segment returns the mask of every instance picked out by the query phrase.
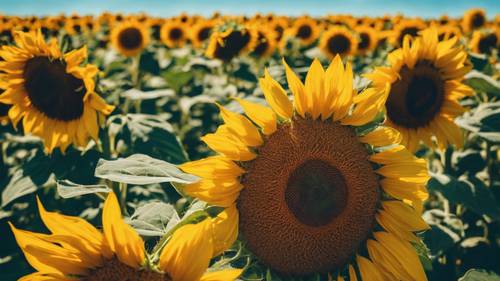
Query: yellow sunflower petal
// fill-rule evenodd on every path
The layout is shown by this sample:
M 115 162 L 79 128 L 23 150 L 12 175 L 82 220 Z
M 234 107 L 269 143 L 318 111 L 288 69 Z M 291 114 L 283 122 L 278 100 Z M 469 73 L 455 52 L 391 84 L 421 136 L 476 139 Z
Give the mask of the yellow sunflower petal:
M 356 257 L 356 261 L 358 265 L 362 281 L 383 281 L 383 277 L 379 271 L 371 261 L 361 256 L 357 255 Z
M 260 127 L 265 135 L 270 135 L 275 132 L 277 128 L 276 115 L 272 110 L 265 106 L 250 102 L 243 99 L 237 98 L 238 103 L 242 106 L 246 115 L 254 122 Z
M 274 80 L 270 75 L 266 68 L 264 78 L 259 78 L 259 84 L 264 94 L 266 101 L 269 105 L 274 111 L 279 116 L 284 119 L 291 119 L 293 112 L 293 108 L 292 104 L 288 98 L 286 93 L 279 83 Z
M 389 127 L 379 127 L 379 128 L 363 136 L 359 137 L 359 140 L 364 143 L 367 143 L 376 147 L 387 146 L 400 143 L 402 138 L 400 133 L 396 129 Z
M 206 273 L 201 277 L 200 281 L 233 281 L 237 279 L 241 274 L 244 271 L 241 269 L 226 269 L 228 270 L 223 270 L 219 271 Z
M 408 272 L 410 276 L 416 280 L 427 280 L 425 273 L 415 250 L 410 243 L 402 240 L 398 238 L 392 234 L 385 232 L 375 232 L 373 235 L 383 248 L 396 256 L 396 259 L 403 268 Z
M 193 224 L 185 225 L 176 230 L 168 243 L 162 251 L 159 262 L 159 266 L 161 270 L 169 274 L 172 279 L 176 281 L 191 281 L 200 279 L 208 266 L 213 253 L 213 241 L 211 237 L 212 226 L 210 220 L 206 219 L 204 221 L 194 225 Z
M 307 99 L 306 95 L 305 88 L 302 82 L 288 65 L 283 58 L 283 63 L 285 67 L 286 76 L 289 89 L 290 89 L 294 97 L 294 105 L 295 109 L 300 116 L 304 117 L 307 110 Z
M 144 242 L 135 230 L 123 220 L 117 198 L 114 193 L 109 193 L 104 204 L 102 216 L 104 235 L 110 248 L 116 255 L 120 261 L 134 268 L 138 268 L 143 264 L 145 257 L 145 253 Z
M 357 278 L 356 272 L 353 266 L 351 265 L 348 266 L 349 276 L 349 281 L 355 281 L 359 280 Z
M 241 115 L 230 111 L 226 109 L 222 106 L 218 105 L 220 112 L 222 118 L 227 126 L 227 128 L 234 132 L 247 146 L 260 146 L 263 142 L 262 138 L 258 130 L 248 119 Z
M 217 256 L 234 244 L 237 238 L 238 233 L 239 213 L 234 204 L 219 214 L 214 218 L 212 223 L 213 227 L 214 247 L 214 252 L 213 256 Z
M 323 68 L 321 64 L 318 59 L 314 59 L 306 76 L 305 85 L 306 96 L 307 100 L 308 110 L 311 114 L 312 118 L 315 119 L 323 112 L 325 107 L 329 107 L 329 105 L 324 103 L 324 81 L 325 73 Z

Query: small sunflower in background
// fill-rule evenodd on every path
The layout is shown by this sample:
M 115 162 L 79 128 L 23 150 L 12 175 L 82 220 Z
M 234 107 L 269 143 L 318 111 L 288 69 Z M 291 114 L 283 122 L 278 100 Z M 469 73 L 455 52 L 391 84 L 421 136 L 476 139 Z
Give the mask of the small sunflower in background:
M 427 26 L 425 22 L 419 19 L 415 19 L 411 20 L 402 20 L 397 23 L 393 29 L 391 39 L 392 44 L 398 47 L 402 46 L 403 41 L 406 35 L 410 35 L 412 38 L 417 37 L 419 32 L 425 29 Z
M 498 54 L 498 49 L 500 45 L 500 32 L 496 32 L 489 30 L 491 31 L 474 31 L 471 39 L 469 43 L 469 47 L 471 51 L 475 53 L 491 55 L 495 49 Z
M 359 38 L 357 48 L 357 52 L 362 54 L 368 52 L 373 51 L 378 45 L 378 41 L 379 41 L 378 37 L 377 30 L 369 26 L 358 26 L 354 29 L 357 34 Z
M 72 36 L 81 34 L 85 31 L 86 27 L 85 24 L 82 19 L 78 18 L 74 19 L 71 18 L 67 20 L 64 25 L 64 29 L 66 30 L 67 34 Z
M 277 43 L 276 39 L 277 35 L 274 31 L 263 28 L 256 28 L 258 36 L 257 38 L 257 42 L 251 54 L 252 55 L 258 58 L 265 58 L 270 56 L 276 51 Z
M 221 251 L 219 240 L 227 237 L 217 235 L 226 232 L 225 224 L 221 223 L 221 217 L 228 215 L 223 212 L 217 218 L 204 220 L 196 224 L 185 225 L 176 230 L 160 254 L 157 265 L 151 263 L 151 259 L 147 257 L 144 242 L 135 230 L 123 220 L 118 202 L 115 193 L 109 193 L 104 204 L 102 217 L 103 233 L 89 223 L 79 217 L 67 216 L 53 212 L 47 212 L 38 199 L 38 206 L 41 219 L 51 233 L 49 234 L 36 233 L 18 229 L 9 223 L 16 239 L 27 260 L 37 272 L 24 276 L 21 280 L 84 280 L 107 281 L 113 280 L 150 281 L 162 280 L 167 281 L 206 281 L 210 280 L 229 281 L 235 280 L 241 273 L 241 269 L 232 269 L 205 273 L 211 259 L 214 255 Z
M 483 9 L 471 9 L 467 11 L 466 11 L 462 20 L 462 29 L 465 33 L 469 33 L 475 30 L 485 27 L 487 23 L 485 12 Z
M 269 107 L 242 99 L 237 99 L 246 115 L 239 114 L 219 106 L 223 122 L 214 133 L 205 135 L 202 139 L 217 155 L 186 163 L 179 167 L 184 171 L 198 176 L 202 179 L 197 183 L 184 186 L 183 191 L 189 195 L 230 210 L 229 222 L 239 229 L 244 245 L 263 263 L 286 276 L 330 272 L 341 278 L 358 271 L 364 280 L 427 280 L 413 243 L 421 243 L 415 233 L 429 228 L 421 217 L 422 202 L 428 197 L 425 184 L 429 177 L 425 160 L 416 158 L 398 143 L 401 139 L 398 132 L 391 128 L 379 127 L 368 133 L 359 136 L 355 128 L 371 122 L 383 108 L 389 89 L 369 88 L 358 94 L 353 87 L 353 74 L 350 64 L 344 66 L 340 56 L 336 57 L 325 71 L 318 60 L 314 60 L 305 79 L 305 85 L 285 63 L 286 77 L 294 99 L 292 104 L 281 85 L 271 78 L 267 70 L 259 83 Z
M 188 32 L 184 23 L 179 20 L 168 20 L 162 25 L 160 32 L 160 36 L 161 40 L 167 47 L 172 48 L 178 48 L 184 46 L 188 38 Z
M 319 44 L 319 48 L 329 57 L 332 58 L 338 55 L 344 56 L 351 55 L 355 54 L 357 50 L 358 46 L 358 40 L 353 32 L 344 27 L 340 26 L 332 26 L 322 34 Z
M 274 17 L 273 19 L 268 25 L 271 29 L 275 31 L 276 35 L 275 39 L 278 43 L 279 42 L 283 39 L 285 31 L 289 28 L 289 22 L 288 18 L 284 17 Z
M 25 134 L 32 134 L 42 138 L 47 152 L 52 152 L 54 148 L 59 147 L 63 152 L 72 143 L 80 147 L 87 146 L 89 137 L 97 141 L 98 137 L 98 115 L 109 115 L 115 107 L 108 104 L 94 91 L 95 84 L 93 78 L 98 72 L 98 68 L 91 64 L 81 65 L 87 59 L 87 51 L 86 47 L 63 54 L 60 49 L 55 39 L 46 44 L 40 31 L 39 31 L 30 33 L 16 32 L 14 38 L 17 46 L 3 46 L 0 55 L 5 61 L 0 61 L 1 85 L 5 90 L 0 96 L 0 102 L 11 105 L 8 114 L 15 128 L 21 120 Z
M 474 94 L 473 90 L 461 82 L 465 74 L 469 72 L 471 68 L 467 63 L 467 54 L 462 47 L 457 47 L 458 37 L 439 42 L 436 28 L 429 28 L 422 32 L 421 36 L 414 39 L 413 44 L 408 36 L 404 38 L 403 47 L 392 52 L 388 57 L 389 67 L 377 67 L 373 73 L 364 75 L 377 87 L 385 87 L 386 83 L 391 83 L 391 90 L 386 103 L 387 125 L 395 128 L 401 133 L 404 145 L 412 151 L 418 150 L 420 142 L 424 142 L 428 147 L 435 147 L 431 136 L 436 137 L 439 148 L 445 148 L 449 143 L 460 147 L 462 143 L 462 133 L 460 129 L 454 122 L 454 118 L 462 114 L 466 110 L 457 102 L 462 98 Z
M 321 29 L 318 25 L 317 21 L 309 17 L 302 17 L 295 20 L 292 25 L 288 30 L 289 35 L 296 38 L 300 41 L 302 45 L 307 46 L 312 44 L 318 37 Z
M 129 57 L 135 56 L 141 53 L 144 48 L 148 46 L 150 41 L 150 37 L 148 29 L 145 25 L 134 20 L 126 20 L 113 27 L 111 31 L 111 41 L 113 46 L 123 55 Z
M 199 20 L 195 25 L 190 28 L 189 37 L 193 47 L 197 48 L 201 48 L 205 42 L 209 39 L 212 31 L 216 25 L 216 22 L 213 20 Z
M 237 26 L 233 27 L 229 26 L 222 31 L 216 30 L 211 34 L 209 43 L 205 52 L 205 55 L 210 58 L 215 58 L 227 62 L 241 54 L 247 53 L 252 51 L 257 43 L 258 34 L 257 31 L 249 26 Z

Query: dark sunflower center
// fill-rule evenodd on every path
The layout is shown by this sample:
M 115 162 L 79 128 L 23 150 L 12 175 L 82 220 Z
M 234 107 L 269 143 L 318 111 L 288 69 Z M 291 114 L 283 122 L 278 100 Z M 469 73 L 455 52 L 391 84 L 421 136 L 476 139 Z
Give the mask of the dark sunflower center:
M 347 191 L 346 185 L 343 177 L 339 170 L 332 166 L 328 163 L 321 160 L 308 160 L 295 169 L 290 176 L 285 194 L 285 198 L 288 206 L 298 220 L 307 225 L 314 226 L 320 226 L 328 224 L 332 219 L 341 213 L 344 208 L 346 203 Z
M 66 63 L 61 60 L 53 60 L 44 56 L 30 58 L 25 65 L 23 76 L 25 81 L 24 86 L 30 100 L 33 106 L 50 118 L 63 121 L 70 121 L 82 117 L 84 106 L 83 99 L 86 89 L 82 80 L 66 72 Z
M 477 13 L 473 15 L 471 19 L 471 23 L 473 28 L 478 28 L 483 26 L 485 22 L 485 20 L 484 16 L 480 13 Z
M 181 39 L 183 37 L 183 33 L 182 29 L 178 28 L 174 28 L 170 30 L 169 34 L 169 38 L 174 41 Z
M 132 50 L 138 48 L 142 45 L 143 39 L 143 37 L 141 33 L 137 28 L 131 27 L 123 30 L 122 30 L 118 36 L 118 40 L 121 46 L 126 49 Z
M 339 34 L 332 36 L 328 41 L 328 48 L 332 55 L 333 54 L 341 54 L 348 53 L 350 49 L 351 44 L 350 40 L 346 36 L 341 34 Z
M 493 34 L 489 34 L 479 40 L 478 47 L 480 53 L 487 54 L 491 54 L 491 51 L 496 47 L 498 43 L 498 39 L 496 35 L 492 33 Z
M 232 31 L 224 40 L 224 45 L 217 43 L 217 47 L 215 51 L 215 57 L 225 61 L 229 61 L 234 57 L 239 54 L 241 50 L 245 48 L 245 47 L 250 41 L 250 35 L 248 32 L 236 31 Z
M 82 28 L 80 24 L 75 24 L 73 27 L 76 32 L 79 33 L 81 32 Z
M 277 41 L 281 40 L 282 37 L 284 32 L 284 27 L 283 27 L 280 25 L 275 25 L 277 26 L 273 29 L 276 31 L 277 35 L 276 39 Z
M 244 186 L 237 201 L 240 218 L 240 229 L 249 249 L 263 262 L 278 271 L 290 274 L 304 274 L 334 270 L 343 266 L 349 261 L 372 231 L 376 209 L 379 199 L 379 187 L 378 180 L 368 159 L 368 154 L 352 129 L 335 122 L 296 118 L 289 124 L 279 125 L 277 131 L 268 137 L 259 149 L 257 159 L 242 164 L 246 172 L 240 181 Z
M 414 69 L 408 69 L 405 65 L 400 72 L 401 79 L 393 84 L 386 105 L 388 118 L 396 124 L 408 128 L 417 128 L 425 126 L 430 123 L 439 112 L 443 103 L 444 97 L 444 83 L 438 70 L 430 63 L 430 62 L 422 61 L 415 65 Z
M 201 29 L 198 33 L 198 40 L 201 41 L 205 41 L 207 38 L 208 40 L 209 34 L 210 36 L 211 28 L 209 27 L 205 27 Z
M 259 35 L 258 43 L 256 47 L 254 48 L 253 53 L 258 56 L 260 56 L 264 54 L 267 50 L 269 48 L 269 44 L 267 40 L 263 35 Z
M 299 27 L 297 33 L 297 37 L 303 39 L 308 39 L 312 34 L 312 30 L 311 26 L 307 25 L 303 25 Z
M 405 27 L 401 32 L 398 39 L 399 44 L 402 46 L 404 38 L 406 35 L 410 35 L 411 37 L 415 37 L 417 36 L 420 29 L 416 27 Z
M 358 45 L 358 49 L 363 50 L 367 49 L 370 45 L 371 41 L 370 40 L 370 36 L 366 33 L 361 33 L 360 36 L 360 41 Z
M 145 270 L 141 270 L 130 267 L 127 265 L 122 263 L 115 258 L 106 262 L 103 267 L 98 268 L 90 272 L 83 280 L 88 281 L 123 281 L 121 280 L 130 281 L 171 281 L 168 275 L 157 272 Z
M 8 112 L 12 106 L 12 105 L 1 103 L 0 104 L 0 117 L 4 117 L 8 115 Z

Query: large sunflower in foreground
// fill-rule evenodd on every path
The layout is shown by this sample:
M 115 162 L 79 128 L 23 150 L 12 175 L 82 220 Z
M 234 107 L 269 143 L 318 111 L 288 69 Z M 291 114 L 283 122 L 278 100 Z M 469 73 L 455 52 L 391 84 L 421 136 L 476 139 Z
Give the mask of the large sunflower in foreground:
M 239 210 L 230 219 L 239 226 L 241 237 L 250 251 L 268 266 L 284 274 L 331 273 L 345 275 L 348 268 L 357 268 L 364 280 L 426 280 L 424 272 L 412 243 L 420 242 L 415 232 L 424 230 L 428 227 L 420 216 L 422 201 L 427 198 L 425 184 L 428 178 L 425 160 L 417 159 L 402 146 L 398 145 L 399 135 L 395 130 L 383 127 L 361 135 L 356 128 L 371 122 L 383 107 L 389 89 L 369 88 L 358 95 L 353 86 L 353 74 L 349 63 L 345 68 L 338 55 L 325 71 L 317 59 L 313 61 L 304 85 L 285 62 L 288 84 L 295 99 L 292 104 L 284 89 L 266 72 L 260 83 L 269 107 L 239 99 L 246 116 L 232 112 L 220 106 L 223 123 L 214 134 L 205 135 L 202 140 L 219 155 L 180 165 L 182 170 L 200 177 L 200 182 L 183 187 L 186 193 L 215 205 Z
M 371 79 L 376 87 L 384 87 L 388 82 L 392 85 L 386 105 L 387 116 L 386 124 L 399 130 L 403 138 L 403 144 L 414 152 L 422 140 L 427 146 L 434 147 L 431 137 L 434 135 L 440 148 L 444 148 L 448 144 L 453 144 L 458 146 L 462 145 L 462 133 L 459 127 L 453 121 L 455 117 L 463 113 L 465 109 L 458 103 L 459 99 L 474 94 L 473 90 L 460 82 L 465 74 L 470 71 L 470 66 L 466 65 L 467 54 L 462 47 L 456 47 L 457 37 L 439 43 L 437 30 L 433 27 L 421 32 L 422 36 L 417 38 L 411 44 L 409 36 L 405 38 L 402 48 L 396 50 L 389 54 L 388 59 L 390 67 L 377 67 L 374 72 L 365 76 Z
M 138 55 L 149 44 L 150 40 L 150 35 L 146 25 L 135 20 L 128 20 L 120 23 L 116 26 L 112 28 L 111 33 L 111 41 L 113 46 L 123 55 L 129 57 Z
M 158 280 L 169 281 L 202 281 L 217 280 L 224 281 L 235 280 L 240 274 L 242 270 L 237 269 L 206 273 L 205 272 L 213 255 L 218 253 L 221 247 L 218 234 L 228 232 L 225 224 L 219 220 L 228 214 L 224 212 L 214 219 L 207 219 L 195 225 L 190 224 L 180 227 L 173 235 L 161 253 L 157 264 L 152 264 L 146 253 L 143 241 L 134 229 L 122 220 L 119 204 L 114 193 L 110 193 L 105 201 L 102 215 L 103 232 L 99 231 L 86 221 L 78 217 L 68 216 L 46 211 L 38 200 L 40 216 L 51 234 L 36 233 L 18 229 L 10 224 L 13 233 L 27 260 L 37 271 L 19 280 L 72 280 L 117 281 L 122 280 L 139 281 Z
M 0 52 L 0 57 L 4 59 L 0 64 L 0 81 L 0 86 L 6 90 L 0 95 L 0 103 L 12 105 L 8 114 L 15 127 L 22 118 L 24 133 L 31 133 L 43 139 L 46 150 L 50 152 L 58 146 L 63 151 L 72 143 L 82 147 L 87 145 L 89 136 L 97 141 L 98 135 L 98 114 L 109 115 L 114 107 L 106 104 L 104 100 L 94 92 L 95 83 L 93 78 L 99 70 L 93 64 L 82 65 L 88 55 L 86 47 L 63 54 L 60 50 L 56 40 L 52 40 L 47 44 L 39 30 L 37 33 L 28 33 L 16 32 L 14 37 L 17 46 L 3 46 Z

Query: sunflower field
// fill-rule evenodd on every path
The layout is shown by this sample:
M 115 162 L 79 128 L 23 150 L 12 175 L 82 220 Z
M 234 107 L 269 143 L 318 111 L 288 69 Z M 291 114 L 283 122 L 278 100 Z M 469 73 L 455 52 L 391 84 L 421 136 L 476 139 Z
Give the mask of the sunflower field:
M 130 280 L 199 281 L 440 280 L 500 280 L 500 86 L 499 77 L 500 15 L 487 15 L 484 9 L 470 9 L 460 17 L 418 18 L 402 16 L 366 17 L 339 15 L 294 17 L 275 14 L 240 16 L 216 13 L 208 17 L 186 14 L 165 18 L 141 14 L 104 13 L 92 16 L 73 14 L 38 17 L 0 16 L 0 280 Z

